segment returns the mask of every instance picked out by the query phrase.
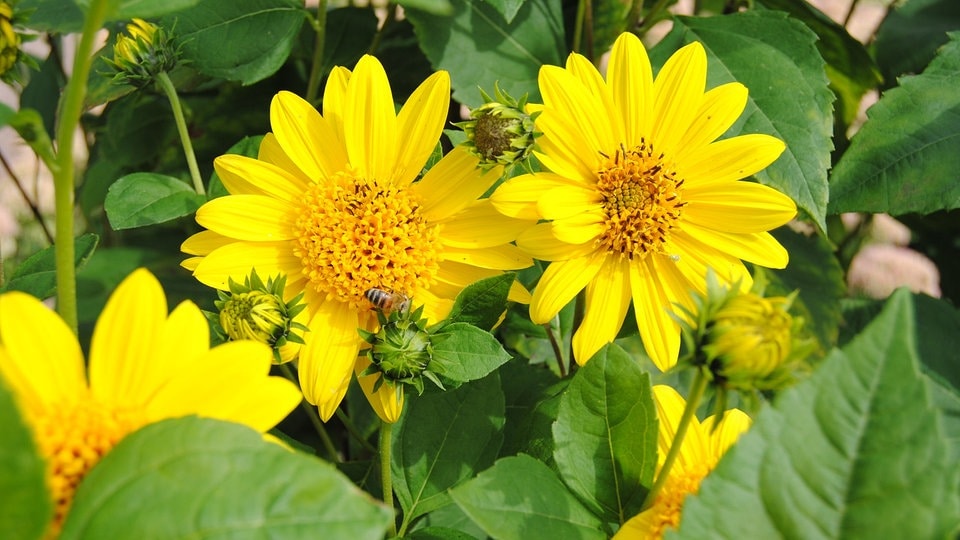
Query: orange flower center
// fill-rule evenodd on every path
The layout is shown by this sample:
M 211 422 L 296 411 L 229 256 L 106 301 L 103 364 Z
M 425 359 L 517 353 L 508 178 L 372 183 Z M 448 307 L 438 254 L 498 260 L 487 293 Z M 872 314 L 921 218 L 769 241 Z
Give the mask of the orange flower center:
M 328 299 L 349 303 L 354 309 L 367 310 L 371 305 L 364 295 L 368 289 L 377 288 L 411 296 L 415 290 L 428 287 L 436 278 L 439 260 L 439 228 L 427 222 L 421 212 L 418 198 L 408 190 L 356 177 L 348 173 L 340 173 L 332 179 L 313 185 L 304 196 L 303 206 L 295 225 L 296 236 L 294 254 L 301 259 L 304 271 L 314 289 Z
M 648 531 L 648 538 L 653 539 L 663 538 L 664 532 L 668 529 L 679 527 L 683 504 L 687 495 L 697 493 L 701 483 L 716 463 L 713 463 L 699 463 L 690 470 L 681 470 L 673 469 L 649 510 L 653 515 L 649 521 L 652 525 L 652 530 Z
M 657 154 L 651 145 L 642 140 L 640 144 L 630 149 L 623 147 L 615 151 L 612 157 L 603 154 L 607 161 L 598 174 L 597 188 L 602 196 L 602 204 L 605 217 L 605 230 L 599 238 L 600 244 L 608 250 L 630 258 L 644 258 L 650 253 L 667 254 L 664 246 L 668 241 L 670 232 L 680 219 L 684 203 L 681 199 L 683 179 L 678 179 L 672 164 L 664 160 L 664 154 Z

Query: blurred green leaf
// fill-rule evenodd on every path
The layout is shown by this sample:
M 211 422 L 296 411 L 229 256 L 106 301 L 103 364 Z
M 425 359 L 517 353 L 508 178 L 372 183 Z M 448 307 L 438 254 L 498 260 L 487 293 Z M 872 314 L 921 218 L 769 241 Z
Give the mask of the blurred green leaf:
M 842 350 L 835 350 L 809 379 L 780 395 L 773 407 L 762 410 L 750 431 L 737 443 L 700 487 L 699 494 L 685 498 L 680 533 L 667 538 L 947 538 L 960 520 L 960 469 L 952 458 L 941 425 L 940 413 L 932 407 L 928 387 L 918 369 L 913 311 L 909 293 L 901 291 L 892 295 L 880 316 Z
M 960 185 L 955 172 L 960 168 L 960 94 L 956 91 L 960 83 L 960 32 L 951 34 L 951 41 L 921 75 L 901 78 L 899 87 L 887 91 L 876 104 L 868 110 L 868 120 L 852 139 L 850 146 L 836 165 L 831 178 L 830 213 L 861 211 L 898 215 L 912 212 L 925 213 L 960 207 Z
M 111 226 L 115 230 L 126 229 L 161 223 L 194 213 L 205 202 L 205 197 L 196 193 L 192 188 L 180 179 L 153 173 L 133 173 L 120 178 L 110 186 L 104 203 L 104 207 Z
M 113 39 L 109 43 L 94 53 L 87 84 L 87 93 L 84 98 L 84 108 L 87 109 L 116 100 L 135 91 L 135 87 L 125 84 L 118 84 L 113 81 L 115 69 L 107 63 L 106 58 L 113 58 Z
M 6 540 L 33 540 L 41 538 L 52 516 L 51 499 L 46 486 L 46 462 L 39 454 L 31 432 L 18 410 L 12 394 L 3 378 L 0 378 L 0 430 L 3 434 L 3 442 L 0 446 L 0 536 Z
M 541 462 L 525 455 L 502 458 L 491 468 L 481 473 L 474 479 L 450 491 L 451 498 L 491 537 L 501 540 L 526 540 L 532 538 L 551 538 L 568 540 L 608 538 L 602 531 L 602 522 L 582 505 L 564 486 L 554 472 Z
M 50 246 L 32 255 L 22 262 L 4 284 L 0 288 L 0 292 L 15 290 L 25 292 L 40 299 L 45 299 L 54 296 L 56 292 L 56 266 L 54 246 Z M 91 232 L 74 238 L 74 259 L 76 268 L 82 268 L 97 247 L 99 237 Z
M 39 71 L 31 74 L 29 82 L 20 95 L 20 108 L 34 109 L 40 114 L 45 132 L 52 135 L 55 131 L 55 123 L 61 90 L 66 82 L 65 76 L 62 72 L 56 55 L 50 55 L 45 61 L 41 63 Z
M 467 323 L 485 330 L 492 330 L 501 319 L 506 309 L 508 292 L 515 279 L 515 274 L 507 273 L 480 280 L 466 287 L 458 294 L 447 320 L 452 323 L 456 322 Z
M 482 0 L 484 1 L 496 9 L 503 17 L 506 23 L 511 23 L 519 10 L 525 2 L 525 0 Z
M 453 323 L 444 326 L 442 330 L 432 335 L 433 356 L 429 366 L 441 376 L 442 380 L 454 382 L 454 384 L 483 378 L 509 360 L 510 356 L 495 337 L 488 332 L 467 323 Z
M 435 15 L 443 16 L 450 15 L 452 11 L 452 7 L 449 0 L 399 0 L 397 3 L 405 9 L 415 9 Z
M 327 13 L 327 20 L 322 73 L 327 73 L 335 66 L 345 66 L 352 69 L 363 54 L 367 53 L 377 31 L 378 21 L 375 13 L 372 9 L 357 7 L 344 7 L 331 10 Z M 309 28 L 306 33 L 310 38 L 311 44 L 315 38 L 315 32 Z
M 203 2 L 194 7 L 168 15 L 162 21 L 164 27 L 172 28 L 182 48 L 182 59 L 190 63 L 191 67 L 204 74 L 249 85 L 267 78 L 278 70 L 287 59 L 306 15 L 300 2 L 296 0 L 218 0 L 214 2 Z
M 767 11 L 754 11 L 710 18 L 678 17 L 670 34 L 651 51 L 651 61 L 661 64 L 678 48 L 693 41 L 700 41 L 706 49 L 708 58 L 708 88 L 737 80 L 749 88 L 750 96 L 743 114 L 727 135 L 746 133 L 764 133 L 779 137 L 788 147 L 776 162 L 755 175 L 758 180 L 787 194 L 824 230 L 828 194 L 827 177 L 832 145 L 833 94 L 829 90 L 823 60 L 815 47 L 816 35 L 806 26 L 782 13 Z
M 938 48 L 948 42 L 947 32 L 960 30 L 960 4 L 954 0 L 910 0 L 895 3 L 895 9 L 891 10 L 879 26 L 873 46 L 875 56 L 888 86 L 892 86 L 899 75 L 921 73 L 934 57 Z
M 563 481 L 594 514 L 602 517 L 603 521 L 617 523 L 640 512 L 648 487 L 652 485 L 657 463 L 658 424 L 649 375 L 641 370 L 638 363 L 617 346 L 610 344 L 601 349 L 588 363 L 576 372 L 560 403 L 559 414 L 553 429 L 555 444 L 554 458 Z
M 17 4 L 17 12 L 30 11 L 30 16 L 26 23 L 28 28 L 42 32 L 65 34 L 73 32 L 78 32 L 82 29 L 83 13 L 75 0 L 20 0 Z
M 146 164 L 156 158 L 165 148 L 165 143 L 176 141 L 175 125 L 169 103 L 160 96 L 149 96 L 141 93 L 111 103 L 107 110 L 106 119 L 98 142 L 103 145 L 99 150 L 101 155 L 118 166 L 133 167 Z
M 134 18 L 140 18 L 144 19 L 155 18 L 182 10 L 187 9 L 199 4 L 202 0 L 164 0 L 162 3 L 155 0 L 118 0 L 118 6 L 116 11 L 112 15 L 110 20 L 126 20 Z M 89 0 L 78 0 L 78 3 L 89 2 Z
M 7 122 L 46 164 L 50 167 L 55 165 L 56 157 L 51 139 L 45 128 L 43 119 L 39 112 L 33 109 L 22 108 L 11 116 L 7 118 Z
M 443 392 L 430 392 L 406 400 L 404 413 L 394 428 L 392 471 L 394 478 L 394 489 L 407 521 L 449 503 L 448 490 L 473 476 L 477 471 L 485 469 L 493 463 L 502 442 L 502 429 L 504 422 L 504 403 L 498 375 L 492 376 L 466 384 L 455 390 Z
M 216 420 L 187 417 L 154 423 L 124 438 L 90 471 L 79 488 L 60 539 L 65 540 L 80 538 L 201 538 L 225 534 L 232 537 L 309 538 L 321 532 L 328 538 L 382 539 L 393 512 L 358 489 L 329 463 L 264 440 L 260 434 L 245 426 Z
M 540 66 L 544 64 L 561 65 L 564 53 L 564 35 L 559 0 L 527 0 L 509 25 L 491 4 L 479 1 L 451 0 L 454 13 L 446 18 L 415 9 L 406 10 L 406 15 L 413 23 L 420 45 L 435 69 L 444 69 L 450 72 L 454 99 L 469 106 L 478 106 L 483 102 L 477 86 L 491 92 L 498 80 L 501 88 L 514 96 L 529 94 L 531 103 L 540 100 L 536 81 Z
M 474 536 L 455 529 L 439 527 L 428 527 L 411 532 L 402 538 L 409 540 L 475 540 Z

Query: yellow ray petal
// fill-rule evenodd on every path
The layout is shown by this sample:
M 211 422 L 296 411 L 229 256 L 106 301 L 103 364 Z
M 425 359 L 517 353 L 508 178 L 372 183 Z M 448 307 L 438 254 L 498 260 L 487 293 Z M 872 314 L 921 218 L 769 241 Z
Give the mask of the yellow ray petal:
M 180 266 L 185 269 L 193 273 L 199 265 L 203 258 L 204 257 L 190 257 L 185 259 L 180 262 Z
M 450 260 L 442 260 L 439 265 L 436 282 L 430 285 L 429 292 L 437 297 L 452 300 L 467 286 L 479 280 L 501 274 L 501 271 L 483 268 Z
M 393 181 L 397 162 L 398 142 L 397 119 L 391 89 L 385 72 L 379 61 L 374 56 L 364 55 L 358 62 L 349 80 L 344 105 L 344 138 L 350 162 L 360 177 L 387 182 Z
M 537 204 L 543 193 L 557 187 L 574 186 L 571 180 L 555 174 L 546 173 L 520 175 L 510 179 L 499 186 L 490 197 L 491 202 L 497 210 L 505 215 L 516 218 L 530 220 L 538 220 L 540 216 Z
M 315 179 L 307 176 L 290 158 L 283 150 L 275 135 L 271 132 L 267 132 L 264 136 L 259 146 L 257 159 L 273 165 L 296 177 L 304 186 L 315 181 Z
M 148 271 L 142 268 L 135 271 L 125 278 L 109 298 L 95 326 L 90 347 L 89 376 L 91 385 L 104 405 L 116 407 L 139 403 L 141 393 L 143 389 L 145 362 L 156 361 L 155 355 L 161 331 L 167 317 L 167 306 L 164 292 L 158 280 Z
M 87 385 L 82 352 L 74 334 L 56 314 L 35 298 L 22 292 L 14 291 L 0 294 L 0 354 L 0 374 L 17 396 L 19 404 L 25 411 L 38 412 L 82 399 L 86 394 Z
M 625 130 L 624 141 L 628 148 L 639 145 L 641 138 L 650 133 L 653 107 L 653 78 L 649 59 L 643 45 L 635 35 L 625 31 L 616 41 L 611 53 L 607 74 L 607 80 L 610 85 L 615 106 L 624 119 Z
M 672 155 L 680 148 L 683 136 L 691 125 L 695 114 L 699 110 L 705 88 L 707 63 L 705 51 L 699 42 L 693 42 L 680 49 L 669 58 L 659 73 L 653 85 L 654 101 L 650 140 L 657 151 Z
M 363 376 L 359 375 L 372 363 L 366 357 L 362 357 L 357 360 L 355 372 L 361 388 L 375 412 L 384 422 L 394 423 L 399 419 L 403 406 L 403 394 L 398 397 L 396 386 L 382 383 L 377 391 L 373 390 L 376 382 L 382 375 L 378 374 Z
M 684 198 L 687 204 L 684 208 L 683 220 L 701 227 L 733 233 L 743 233 L 764 232 L 785 224 L 796 216 L 796 206 L 792 199 L 772 188 L 756 183 L 745 181 L 710 185 L 699 188 L 693 187 L 686 192 Z
M 205 230 L 191 236 L 181 244 L 181 251 L 188 254 L 195 255 L 206 255 L 218 248 L 236 241 L 213 231 Z
M 658 470 L 673 442 L 686 402 L 675 389 L 666 385 L 655 385 L 653 389 L 655 402 L 658 412 L 658 419 L 660 423 L 658 434 Z M 704 461 L 698 459 L 708 447 L 708 437 L 698 419 L 694 415 L 690 424 L 681 446 L 677 464 L 684 470 L 692 470 L 690 466 L 702 465 Z
M 536 259 L 547 261 L 558 261 L 587 256 L 595 250 L 596 246 L 592 243 L 572 244 L 558 240 L 552 233 L 553 223 L 540 223 L 526 230 L 517 238 L 516 242 L 519 247 Z
M 498 212 L 489 199 L 481 199 L 474 202 L 450 218 L 442 222 L 442 231 L 441 240 L 445 246 L 455 246 L 465 248 L 481 248 L 494 246 L 507 243 L 516 239 L 518 235 L 531 226 L 533 221 L 512 218 L 505 216 Z
M 627 259 L 622 257 L 610 256 L 594 278 L 586 287 L 584 317 L 572 340 L 574 356 L 578 364 L 583 365 L 606 344 L 614 340 L 622 325 L 631 300 L 631 293 L 629 281 L 629 269 Z
M 737 441 L 740 436 L 748 430 L 752 422 L 751 418 L 745 413 L 738 409 L 733 409 L 725 411 L 716 429 L 709 435 L 711 452 L 719 458 Z M 703 425 L 712 429 L 714 420 L 714 416 L 710 416 L 704 420 Z
M 562 185 L 543 192 L 538 202 L 538 209 L 542 219 L 556 220 L 568 218 L 584 213 L 597 214 L 602 212 L 601 205 L 603 197 L 598 190 L 586 186 Z
M 586 212 L 563 219 L 552 222 L 552 230 L 554 237 L 561 241 L 576 245 L 590 243 L 603 233 L 606 228 L 604 221 L 605 219 L 603 211 L 598 209 L 590 212 Z
M 597 158 L 592 154 L 598 151 L 613 151 L 621 141 L 614 137 L 614 129 L 599 96 L 592 95 L 587 87 L 569 72 L 554 66 L 543 66 L 540 70 L 538 81 L 546 110 L 537 120 L 548 119 L 556 123 L 549 126 L 541 124 L 544 133 L 549 133 L 554 137 L 572 137 L 571 142 L 581 148 L 580 157 L 588 167 Z M 564 111 L 563 118 L 549 114 L 552 110 Z M 567 127 L 560 132 L 556 130 L 563 125 Z
M 518 270 L 530 267 L 533 263 L 532 259 L 519 248 L 511 244 L 502 244 L 502 245 L 478 249 L 446 247 L 441 254 L 444 260 L 453 261 L 489 269 L 506 270 Z
M 214 165 L 219 176 L 226 189 L 233 195 L 246 194 L 267 196 L 287 202 L 301 201 L 309 185 L 296 175 L 268 162 L 238 155 L 226 154 L 215 159 Z M 300 171 L 296 168 L 291 170 Z
M 346 98 L 348 82 L 351 76 L 350 70 L 342 66 L 335 66 L 331 71 L 326 82 L 323 99 L 323 116 L 329 123 L 338 139 L 344 143 L 344 122 L 343 118 L 346 110 Z
M 420 181 L 412 185 L 410 189 L 419 195 L 422 201 L 421 209 L 425 217 L 433 223 L 448 218 L 480 197 L 501 177 L 502 167 L 495 167 L 485 173 L 479 167 L 479 159 L 459 145 L 446 155 L 428 171 Z
M 196 213 L 196 220 L 201 226 L 231 238 L 256 242 L 289 240 L 295 238 L 294 228 L 297 217 L 297 211 L 290 203 L 262 195 L 232 195 L 211 200 L 204 204 Z
M 678 162 L 682 162 L 716 139 L 729 129 L 741 114 L 746 104 L 748 96 L 747 88 L 741 84 L 736 82 L 726 84 L 713 88 L 705 93 L 700 107 L 682 140 L 683 142 L 675 157 Z
M 765 232 L 737 234 L 707 229 L 690 224 L 684 227 L 685 233 L 701 242 L 730 255 L 749 262 L 770 268 L 785 268 L 789 259 L 786 249 L 771 235 Z
M 748 134 L 717 141 L 703 148 L 696 155 L 690 156 L 689 161 L 683 163 L 679 174 L 688 181 L 688 186 L 704 187 L 708 185 L 734 181 L 747 177 L 763 169 L 775 161 L 785 149 L 784 143 L 772 136 L 761 134 Z
M 289 276 L 288 281 L 300 278 L 303 269 L 301 259 L 293 254 L 291 242 L 233 242 L 214 251 L 207 255 L 194 271 L 194 276 L 202 283 L 221 290 L 228 290 L 228 278 L 241 283 L 255 267 L 260 276 L 273 276 L 279 273 L 283 273 Z
M 346 152 L 331 125 L 307 102 L 291 92 L 281 91 L 271 101 L 270 118 L 272 130 L 285 154 L 298 166 L 306 177 L 316 180 L 329 177 L 345 169 L 347 161 Z
M 745 284 L 748 290 L 752 280 L 749 273 L 740 259 L 718 250 L 694 239 L 682 231 L 677 231 L 671 237 L 671 248 L 676 256 L 676 260 L 670 260 L 691 285 L 692 291 L 702 295 L 706 292 L 706 277 L 708 270 L 712 270 L 723 283 L 734 283 L 738 281 Z
M 568 57 L 565 67 L 567 71 L 580 81 L 589 92 L 598 99 L 605 112 L 605 117 L 609 120 L 612 131 L 611 135 L 617 141 L 624 141 L 625 134 L 624 129 L 624 119 L 622 113 L 615 106 L 611 92 L 604 80 L 595 66 L 581 54 L 571 53 Z
M 551 263 L 545 271 L 535 289 L 530 307 L 530 318 L 536 324 L 542 324 L 547 322 L 551 319 L 584 288 L 596 276 L 608 256 L 605 252 L 597 251 L 589 256 Z
M 359 321 L 358 313 L 346 303 L 330 300 L 322 304 L 309 323 L 310 332 L 305 336 L 306 344 L 300 355 L 299 366 L 300 385 L 307 400 L 318 407 L 322 419 L 326 421 L 333 415 L 345 395 L 362 340 L 357 332 Z
M 396 118 L 400 135 L 397 163 L 396 181 L 402 184 L 412 182 L 420 172 L 439 140 L 446 117 L 450 99 L 450 79 L 446 71 L 439 71 L 429 77 L 411 94 Z
M 636 318 L 640 335 L 647 353 L 658 368 L 664 371 L 676 364 L 680 345 L 680 327 L 669 315 L 673 302 L 679 300 L 679 296 L 688 296 L 687 288 L 676 292 L 670 290 L 670 284 L 682 280 L 679 271 L 666 265 L 660 266 L 653 264 L 656 258 L 649 257 L 630 265 L 630 281 Z M 663 275 L 659 274 L 660 269 L 664 271 Z
M 587 146 L 578 126 L 572 123 L 569 118 L 561 116 L 559 111 L 548 109 L 535 119 L 537 128 L 544 134 L 536 139 L 540 151 L 535 153 L 537 159 L 550 171 L 561 176 L 583 183 L 595 182 L 595 172 L 600 168 L 602 157 L 599 152 L 608 150 Z

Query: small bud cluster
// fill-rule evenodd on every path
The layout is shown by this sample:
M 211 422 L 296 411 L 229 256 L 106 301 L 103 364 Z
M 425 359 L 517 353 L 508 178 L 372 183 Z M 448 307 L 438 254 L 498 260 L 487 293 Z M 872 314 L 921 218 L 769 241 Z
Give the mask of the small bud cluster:
M 128 84 L 139 88 L 148 85 L 159 73 L 168 72 L 174 68 L 179 56 L 179 50 L 174 46 L 173 39 L 164 29 L 136 17 L 126 28 L 126 34 L 119 34 L 116 40 L 113 59 L 106 59 L 107 63 L 115 70 L 114 81 L 119 84 Z
M 525 109 L 526 96 L 517 101 L 496 86 L 494 99 L 481 90 L 485 103 L 471 112 L 469 120 L 457 124 L 467 134 L 467 141 L 463 144 L 482 161 L 480 166 L 488 169 L 499 164 L 508 167 L 524 161 L 532 152 L 536 136 L 540 134 L 535 131 L 534 121 L 536 114 L 526 114 Z

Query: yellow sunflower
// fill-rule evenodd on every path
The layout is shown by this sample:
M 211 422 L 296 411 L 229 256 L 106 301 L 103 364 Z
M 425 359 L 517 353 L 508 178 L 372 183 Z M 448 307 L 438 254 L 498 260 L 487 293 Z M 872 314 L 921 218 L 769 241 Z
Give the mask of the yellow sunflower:
M 345 393 L 353 370 L 359 375 L 370 362 L 357 354 L 364 343 L 357 329 L 377 331 L 378 321 L 365 292 L 374 288 L 405 295 L 433 322 L 446 317 L 457 293 L 476 280 L 532 265 L 532 260 L 510 242 L 532 222 L 503 216 L 482 196 L 503 173 L 500 166 L 482 172 L 477 158 L 457 147 L 432 167 L 419 181 L 415 181 L 440 138 L 449 103 L 449 75 L 438 71 L 418 87 L 397 115 L 386 74 L 376 58 L 364 55 L 353 71 L 335 67 L 324 90 L 322 115 L 296 95 L 281 91 L 271 104 L 271 132 L 263 139 L 257 159 L 225 154 L 214 165 L 230 195 L 210 201 L 197 211 L 197 222 L 208 229 L 186 240 L 183 251 L 198 256 L 183 262 L 202 283 L 226 290 L 229 277 L 240 281 L 254 267 L 261 276 L 287 275 L 286 298 L 304 292 L 310 321 L 299 360 L 300 383 L 307 400 L 316 405 L 325 421 L 334 413 Z M 392 385 L 384 384 L 372 392 L 379 374 L 360 377 L 360 383 L 377 413 L 388 423 L 397 420 L 402 406 Z M 518 285 L 511 293 L 512 300 L 529 301 L 529 294 Z
M 752 285 L 742 260 L 773 268 L 784 268 L 789 256 L 767 231 L 788 222 L 797 212 L 793 200 L 775 190 L 757 183 L 738 181 L 772 164 L 786 147 L 779 139 L 758 133 L 715 141 L 733 124 L 746 105 L 747 89 L 739 83 L 724 84 L 705 92 L 706 54 L 699 42 L 683 47 L 666 62 L 655 81 L 642 42 L 627 32 L 619 37 L 613 48 L 605 81 L 588 59 L 571 53 L 565 68 L 545 65 L 538 74 L 544 104 L 536 123 L 541 135 L 537 157 L 549 172 L 518 176 L 505 183 L 490 197 L 497 208 L 507 216 L 546 219 L 521 235 L 516 243 L 535 258 L 551 262 L 534 291 L 529 312 L 534 323 L 545 323 L 585 288 L 585 315 L 573 339 L 575 359 L 582 364 L 617 335 L 632 298 L 639 331 L 648 353 L 661 370 L 676 364 L 680 340 L 679 325 L 669 314 L 676 302 L 691 308 L 691 291 L 704 292 L 707 269 L 712 267 L 724 281 Z
M 697 492 L 702 481 L 715 467 L 725 452 L 751 424 L 751 418 L 738 409 L 727 410 L 717 427 L 713 431 L 713 417 L 708 418 L 701 424 L 694 416 L 681 445 L 680 452 L 670 471 L 666 482 L 650 508 L 628 520 L 614 536 L 614 540 L 652 540 L 662 538 L 665 530 L 679 526 L 683 503 L 686 496 Z M 658 438 L 659 461 L 657 470 L 658 474 L 673 441 L 676 430 L 686 404 L 684 399 L 670 386 L 658 385 L 653 388 L 660 424 Z
M 86 373 L 83 355 L 75 336 L 60 318 L 33 297 L 16 291 L 0 295 L 0 373 L 10 387 L 48 465 L 48 483 L 56 507 L 51 531 L 55 537 L 71 504 L 75 490 L 88 471 L 125 436 L 152 422 L 192 414 L 242 423 L 265 433 L 297 406 L 301 396 L 295 385 L 284 379 L 268 376 L 273 357 L 268 346 L 250 341 L 229 343 L 210 349 L 207 321 L 197 307 L 186 301 L 168 315 L 164 293 L 158 281 L 147 270 L 136 270 L 114 292 L 97 322 L 90 347 L 89 367 Z

